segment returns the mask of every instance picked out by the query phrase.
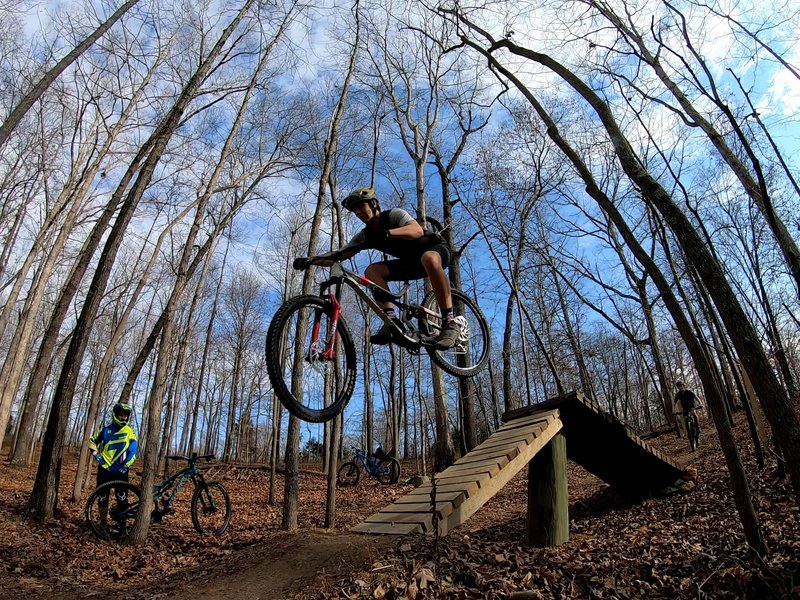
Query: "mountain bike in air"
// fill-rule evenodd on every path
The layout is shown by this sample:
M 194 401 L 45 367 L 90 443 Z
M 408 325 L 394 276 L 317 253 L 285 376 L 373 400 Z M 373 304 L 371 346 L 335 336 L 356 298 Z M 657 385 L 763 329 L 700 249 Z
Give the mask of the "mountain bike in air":
M 197 461 L 214 459 L 213 455 L 198 456 L 194 453 L 191 457 L 170 456 L 166 459 L 186 461 L 188 465 L 153 487 L 154 508 L 150 516 L 151 523 L 161 522 L 163 517 L 174 512 L 173 504 L 183 485 L 190 481 L 194 489 L 191 501 L 191 517 L 194 528 L 201 535 L 222 535 L 229 525 L 232 511 L 228 493 L 221 483 L 213 481 L 207 482 L 203 474 L 196 466 Z M 86 521 L 90 529 L 100 538 L 113 541 L 122 541 L 129 536 L 135 524 L 142 492 L 139 486 L 124 481 L 111 481 L 100 486 L 89 496 L 84 512 Z M 107 499 L 108 503 L 105 512 L 101 506 L 102 499 Z
M 341 310 L 343 291 L 348 288 L 380 318 L 393 329 L 393 343 L 417 355 L 424 349 L 436 365 L 449 374 L 460 377 L 470 377 L 481 371 L 487 363 L 490 352 L 490 331 L 486 320 L 477 304 L 467 294 L 452 288 L 453 306 L 460 332 L 456 345 L 448 349 L 436 349 L 427 340 L 435 338 L 445 323 L 433 291 L 428 292 L 419 305 L 408 298 L 410 285 L 407 281 L 397 294 L 344 267 L 339 256 L 334 254 L 323 257 L 299 257 L 293 263 L 294 269 L 303 270 L 320 261 L 335 261 L 330 267 L 329 278 L 321 284 L 319 293 L 296 296 L 283 303 L 269 325 L 266 342 L 266 353 L 268 373 L 276 395 L 290 413 L 305 421 L 319 423 L 330 420 L 343 411 L 355 388 L 357 355 L 354 342 Z M 383 301 L 391 301 L 397 308 L 402 328 L 384 313 L 373 294 Z

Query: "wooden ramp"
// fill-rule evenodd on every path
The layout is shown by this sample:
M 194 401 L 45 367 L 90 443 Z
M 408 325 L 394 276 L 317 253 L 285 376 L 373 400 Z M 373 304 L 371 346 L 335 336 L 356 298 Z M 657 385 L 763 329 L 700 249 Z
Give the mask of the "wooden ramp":
M 638 500 L 655 494 L 680 482 L 685 474 L 677 464 L 647 444 L 619 420 L 603 412 L 598 405 L 578 392 L 572 392 L 535 405 L 506 413 L 503 417 L 505 424 L 480 445 L 444 471 L 436 475 L 435 520 L 432 509 L 431 484 L 422 485 L 353 528 L 354 532 L 384 534 L 430 533 L 437 526 L 440 535 L 444 535 L 470 517 L 516 474 L 560 431 L 566 439 L 566 457 L 580 465 L 632 500 Z
M 538 451 L 545 446 L 562 427 L 558 409 L 537 411 L 508 422 L 487 439 L 444 471 L 435 475 L 436 493 L 436 518 L 439 534 L 443 535 L 468 519 L 521 470 L 525 467 Z M 353 528 L 355 532 L 377 534 L 403 534 L 432 532 L 434 527 L 434 515 L 432 509 L 432 483 L 427 483 L 410 492 Z
M 536 414 L 543 410 L 557 410 L 563 425 L 563 434 L 566 439 L 567 458 L 579 465 L 613 487 L 616 492 L 634 501 L 640 500 L 654 495 L 682 480 L 684 474 L 682 469 L 670 458 L 650 446 L 623 423 L 601 409 L 599 405 L 579 392 L 572 392 L 535 405 L 506 413 L 502 419 L 509 424 Z

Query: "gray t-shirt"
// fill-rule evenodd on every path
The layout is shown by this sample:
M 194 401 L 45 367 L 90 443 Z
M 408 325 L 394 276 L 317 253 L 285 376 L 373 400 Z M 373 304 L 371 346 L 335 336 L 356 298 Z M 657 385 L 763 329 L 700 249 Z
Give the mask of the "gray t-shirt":
M 414 220 L 408 212 L 399 208 L 393 208 L 386 211 L 382 211 L 381 215 L 387 212 L 387 216 L 382 217 L 385 229 L 393 229 L 401 227 Z M 363 228 L 358 232 L 347 242 L 346 247 L 350 247 L 367 241 L 364 234 L 365 228 Z

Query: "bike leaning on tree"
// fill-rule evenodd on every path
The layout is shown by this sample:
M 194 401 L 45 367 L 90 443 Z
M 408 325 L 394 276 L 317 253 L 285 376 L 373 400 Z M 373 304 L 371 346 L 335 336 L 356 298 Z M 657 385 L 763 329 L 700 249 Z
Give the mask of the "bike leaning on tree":
M 341 487 L 348 487 L 357 485 L 361 470 L 381 483 L 385 485 L 396 483 L 400 475 L 400 463 L 393 457 L 386 455 L 380 447 L 371 455 L 360 449 L 353 446 L 354 459 L 342 464 L 337 473 L 337 484 Z
M 153 487 L 152 493 L 154 506 L 150 516 L 151 523 L 159 523 L 165 516 L 174 512 L 173 504 L 178 494 L 187 482 L 191 482 L 194 489 L 191 500 L 191 517 L 194 528 L 201 535 L 222 535 L 229 525 L 232 512 L 229 494 L 220 482 L 206 480 L 203 474 L 196 466 L 197 461 L 203 460 L 207 462 L 213 459 L 213 455 L 198 456 L 194 453 L 191 457 L 177 456 L 166 456 L 167 460 L 187 461 L 186 466 Z M 136 523 L 142 491 L 138 485 L 122 481 L 111 481 L 98 487 L 88 498 L 84 512 L 85 519 L 90 529 L 100 538 L 115 541 L 125 540 L 131 533 Z M 104 497 L 110 498 L 107 514 L 100 510 L 99 501 Z
M 344 267 L 341 263 L 341 255 L 329 254 L 324 257 L 299 257 L 292 262 L 295 269 L 304 270 L 317 263 L 334 261 L 330 267 L 329 278 L 321 283 L 319 293 L 292 297 L 281 305 L 269 325 L 266 342 L 266 354 L 268 373 L 276 395 L 290 413 L 305 421 L 319 423 L 330 420 L 343 411 L 355 389 L 357 354 L 353 339 L 342 312 L 343 288 L 350 288 L 363 303 L 392 329 L 392 342 L 415 354 L 424 349 L 436 365 L 449 374 L 460 377 L 474 376 L 486 366 L 490 352 L 490 333 L 487 321 L 475 301 L 457 288 L 451 291 L 459 336 L 455 346 L 445 349 L 436 349 L 428 340 L 434 339 L 446 324 L 434 293 L 430 290 L 419 304 L 410 301 L 408 281 L 395 293 Z M 401 325 L 385 314 L 373 295 L 382 301 L 391 301 L 399 310 Z

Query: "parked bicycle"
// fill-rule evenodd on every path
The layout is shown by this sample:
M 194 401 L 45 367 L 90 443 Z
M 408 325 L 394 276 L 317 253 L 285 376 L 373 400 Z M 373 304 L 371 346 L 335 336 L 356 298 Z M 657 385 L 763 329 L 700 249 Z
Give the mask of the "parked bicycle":
M 700 445 L 700 426 L 695 412 L 697 407 L 683 411 L 678 411 L 673 414 L 683 416 L 687 434 L 691 450 L 694 451 L 698 449 Z
M 367 454 L 364 450 L 352 446 L 355 455 L 354 460 L 343 463 L 337 473 L 337 484 L 342 487 L 356 486 L 359 480 L 362 467 L 368 476 L 375 478 L 381 483 L 386 485 L 396 483 L 400 475 L 400 464 L 396 459 L 384 454 L 379 446 L 374 455 Z
M 436 349 L 425 341 L 436 337 L 444 324 L 441 312 L 433 292 L 427 292 L 421 304 L 410 302 L 407 281 L 396 294 L 345 268 L 340 262 L 335 262 L 330 268 L 330 278 L 321 283 L 319 295 L 301 295 L 287 300 L 277 311 L 268 328 L 266 351 L 268 373 L 277 396 L 290 413 L 308 422 L 326 422 L 342 412 L 354 391 L 357 357 L 354 342 L 342 313 L 342 286 L 350 287 L 364 303 L 393 330 L 393 342 L 417 354 L 424 348 L 435 364 L 451 375 L 462 377 L 473 376 L 486 366 L 490 351 L 490 334 L 487 322 L 477 304 L 463 292 L 453 289 L 452 295 L 460 336 L 455 346 L 444 350 Z M 382 300 L 391 301 L 399 311 L 402 329 L 383 311 L 370 292 Z M 293 264 L 295 269 L 304 270 L 319 260 L 341 260 L 339 255 L 296 258 Z
M 201 535 L 222 535 L 229 525 L 232 511 L 228 492 L 221 483 L 214 481 L 207 482 L 203 474 L 196 466 L 198 460 L 211 461 L 214 455 L 199 456 L 194 454 L 190 457 L 168 455 L 167 460 L 187 461 L 188 465 L 153 487 L 154 508 L 150 516 L 152 523 L 160 522 L 163 517 L 174 512 L 173 503 L 186 482 L 191 480 L 194 490 L 191 501 L 191 516 L 194 529 Z M 142 488 L 129 482 L 112 481 L 98 487 L 90 496 L 85 507 L 85 519 L 91 530 L 100 538 L 117 541 L 123 540 L 129 536 L 136 522 Z M 98 503 L 106 495 L 109 503 L 105 519 Z

